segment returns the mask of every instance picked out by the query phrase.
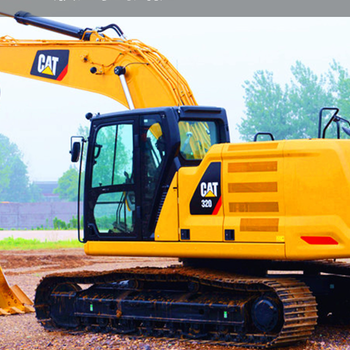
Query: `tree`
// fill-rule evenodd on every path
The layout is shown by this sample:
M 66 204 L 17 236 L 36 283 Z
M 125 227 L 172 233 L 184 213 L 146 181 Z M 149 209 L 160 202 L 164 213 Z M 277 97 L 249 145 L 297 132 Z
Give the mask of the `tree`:
M 58 187 L 53 192 L 59 194 L 60 199 L 68 201 L 77 201 L 78 189 L 78 179 L 79 173 L 77 169 L 71 166 L 59 179 L 58 182 Z
M 324 76 L 317 77 L 317 75 L 312 72 L 310 68 L 305 67 L 301 62 L 297 62 L 296 65 L 291 68 L 295 81 L 291 81 L 291 87 L 289 93 L 289 104 L 293 119 L 293 132 L 290 138 L 296 139 L 305 138 L 316 138 L 318 129 L 318 115 L 321 108 L 326 107 L 331 107 L 335 105 L 336 101 L 330 90 L 329 84 Z
M 347 71 L 334 62 L 328 74 L 319 77 L 300 62 L 291 67 L 293 78 L 289 86 L 287 83 L 283 89 L 273 81 L 273 73 L 260 71 L 255 73 L 252 81 L 246 81 L 244 85 L 245 93 L 246 116 L 238 126 L 239 131 L 243 140 L 252 141 L 255 133 L 259 132 L 272 132 L 276 139 L 292 139 L 317 137 L 319 110 L 324 106 L 330 107 L 338 105 L 350 116 L 350 107 L 350 80 Z M 331 135 L 335 136 L 334 129 Z
M 38 187 L 29 181 L 27 167 L 22 160 L 22 155 L 16 144 L 10 142 L 10 139 L 0 133 L 0 201 L 21 202 L 31 202 L 40 200 L 41 196 L 41 192 Z
M 345 118 L 350 118 L 350 79 L 348 71 L 342 67 L 336 62 L 334 60 L 330 67 L 330 70 L 328 76 L 331 88 L 331 92 L 332 92 L 336 100 L 336 105 L 340 110 L 341 115 L 345 116 Z
M 253 81 L 245 81 L 245 102 L 247 110 L 247 115 L 237 127 L 243 139 L 247 141 L 252 141 L 254 136 L 258 132 L 273 132 L 276 138 L 279 139 L 291 134 L 292 128 L 289 121 L 290 117 L 290 111 L 288 101 L 288 90 L 284 91 L 281 86 L 273 81 L 273 74 L 270 72 L 258 71 L 254 73 Z

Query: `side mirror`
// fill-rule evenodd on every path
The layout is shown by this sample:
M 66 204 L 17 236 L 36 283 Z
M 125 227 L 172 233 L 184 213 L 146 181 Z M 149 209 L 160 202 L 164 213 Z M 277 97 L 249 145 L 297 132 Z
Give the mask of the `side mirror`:
M 80 142 L 74 142 L 72 145 L 70 152 L 71 156 L 71 161 L 75 163 L 79 161 L 80 155 L 80 151 L 81 147 Z

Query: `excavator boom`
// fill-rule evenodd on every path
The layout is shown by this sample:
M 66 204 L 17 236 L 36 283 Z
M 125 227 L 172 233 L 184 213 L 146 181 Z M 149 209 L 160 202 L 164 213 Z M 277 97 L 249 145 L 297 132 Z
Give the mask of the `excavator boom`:
M 126 40 L 118 25 L 103 26 L 102 31 L 113 27 L 121 37 L 117 38 L 112 38 L 95 30 L 84 29 L 37 17 L 25 12 L 18 12 L 14 17 L 19 23 L 32 25 L 77 38 L 77 40 L 17 40 L 8 36 L 0 36 L 0 71 L 29 78 L 97 93 L 110 97 L 130 109 L 137 108 L 185 105 L 197 105 L 196 101 L 190 88 L 185 80 L 168 60 L 168 59 L 155 49 L 137 40 Z M 125 83 L 129 92 L 125 91 Z M 131 101 L 126 97 L 129 93 Z

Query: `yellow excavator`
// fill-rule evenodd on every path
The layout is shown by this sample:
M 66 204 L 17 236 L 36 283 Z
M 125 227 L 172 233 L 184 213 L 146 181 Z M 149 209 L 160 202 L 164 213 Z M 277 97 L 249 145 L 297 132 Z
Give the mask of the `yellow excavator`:
M 160 52 L 134 40 L 127 40 L 119 27 L 113 24 L 96 30 L 78 28 L 19 12 L 14 17 L 19 23 L 41 27 L 75 37 L 69 41 L 26 41 L 5 37 L 0 38 L 0 71 L 105 94 L 127 106 L 129 111 L 99 115 L 86 114 L 91 123 L 88 140 L 72 141 L 71 150 L 72 161 L 81 161 L 84 145 L 88 143 L 84 177 L 84 235 L 77 235 L 88 255 L 179 257 L 183 265 L 164 269 L 139 268 L 110 271 L 55 274 L 45 277 L 37 287 L 35 299 L 36 317 L 46 329 L 92 330 L 155 336 L 191 338 L 242 346 L 265 348 L 289 344 L 308 339 L 319 320 L 332 318 L 348 320 L 350 308 L 350 264 L 334 260 L 350 257 L 350 141 L 340 138 L 340 124 L 349 122 L 339 116 L 337 108 L 325 124 L 321 113 L 319 119 L 319 137 L 314 139 L 257 142 L 230 144 L 226 113 L 223 108 L 198 106 L 186 82 Z M 339 139 L 326 139 L 327 129 L 336 123 Z M 119 37 L 113 40 L 103 33 L 108 28 L 114 29 Z M 15 61 L 21 57 L 20 67 Z

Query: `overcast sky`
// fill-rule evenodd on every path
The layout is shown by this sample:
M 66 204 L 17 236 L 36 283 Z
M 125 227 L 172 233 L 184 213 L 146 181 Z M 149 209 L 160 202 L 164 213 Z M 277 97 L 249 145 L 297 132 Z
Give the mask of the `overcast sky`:
M 337 60 L 342 66 L 349 69 L 350 65 L 350 49 L 348 43 L 350 24 L 350 18 L 105 18 L 56 18 L 56 20 L 80 27 L 97 27 L 117 22 L 129 39 L 139 39 L 147 44 L 156 48 L 167 57 L 186 79 L 200 105 L 224 107 L 227 111 L 231 130 L 231 141 L 239 142 L 236 126 L 244 115 L 244 90 L 242 86 L 245 80 L 251 80 L 256 70 L 268 70 L 274 73 L 275 81 L 282 84 L 289 83 L 291 76 L 290 68 L 298 59 L 318 74 L 325 73 L 333 59 Z M 79 125 L 88 125 L 84 117 L 87 112 L 102 113 L 125 109 L 116 102 L 104 96 L 10 75 L 0 73 L 0 132 L 8 137 L 19 146 L 28 169 L 31 180 L 57 180 L 70 166 L 69 148 L 71 135 L 76 135 Z M 8 35 L 18 39 L 65 39 L 64 36 L 33 27 L 20 25 L 13 19 L 0 17 L 0 36 Z

